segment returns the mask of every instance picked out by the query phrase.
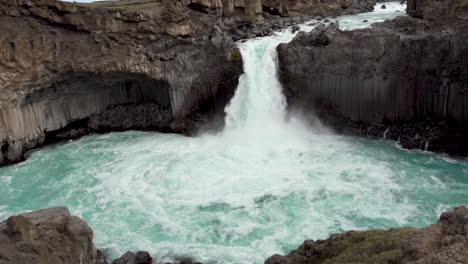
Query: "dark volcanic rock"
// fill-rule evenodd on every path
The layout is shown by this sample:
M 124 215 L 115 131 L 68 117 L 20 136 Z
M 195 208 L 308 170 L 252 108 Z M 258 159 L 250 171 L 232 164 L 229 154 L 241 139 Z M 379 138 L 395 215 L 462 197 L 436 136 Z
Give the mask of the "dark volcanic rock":
M 286 256 L 274 255 L 266 260 L 264 264 L 319 264 L 324 263 L 343 264 L 347 263 L 376 264 L 405 264 L 442 263 L 447 264 L 468 263 L 468 208 L 460 207 L 442 214 L 438 223 L 421 229 L 405 228 L 391 229 L 386 231 L 382 230 L 375 230 L 359 232 L 353 231 L 334 235 L 326 240 L 307 240 L 298 249 L 293 251 Z
M 316 114 L 340 133 L 369 136 L 399 140 L 404 147 L 424 149 L 468 156 L 468 78 L 468 21 L 444 18 L 444 22 L 413 19 L 409 17 L 399 17 L 391 21 L 373 25 L 373 28 L 351 31 L 342 31 L 333 26 L 326 28 L 320 27 L 308 34 L 301 33 L 290 44 L 283 44 L 278 47 L 281 80 L 291 107 L 303 109 L 307 117 Z
M 151 264 L 153 260 L 149 253 L 144 251 L 138 251 L 136 260 L 137 264 Z
M 126 253 L 119 258 L 113 261 L 112 264 L 137 264 L 137 254 L 133 253 L 135 252 L 127 251 Z
M 0 264 L 28 264 L 37 263 L 60 264 L 82 263 L 83 264 L 106 264 L 107 262 L 100 252 L 97 251 L 93 243 L 93 230 L 80 218 L 75 216 L 71 216 L 67 208 L 60 207 L 43 210 L 10 217 L 4 222 L 0 223 Z
M 426 0 L 407 0 L 407 13 L 411 16 L 417 18 L 423 18 L 434 22 L 443 23 L 447 20 L 453 19 L 454 18 L 462 20 L 468 20 L 468 0 L 440 0 L 436 1 Z
M 107 258 L 103 254 L 100 250 L 97 250 L 96 263 L 97 264 L 108 264 Z

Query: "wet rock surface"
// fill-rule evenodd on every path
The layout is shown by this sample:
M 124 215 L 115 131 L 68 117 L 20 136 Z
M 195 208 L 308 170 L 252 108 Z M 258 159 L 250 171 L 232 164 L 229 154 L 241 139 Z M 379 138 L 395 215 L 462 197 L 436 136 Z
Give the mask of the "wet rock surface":
M 442 263 L 452 264 L 459 263 L 468 263 L 468 207 L 459 207 L 451 211 L 443 213 L 436 224 L 421 229 L 403 228 L 386 230 L 352 231 L 334 235 L 325 240 L 307 240 L 297 249 L 285 256 L 275 255 L 266 260 L 264 264 L 309 264 L 332 263 L 336 264 L 347 263 L 387 263 L 400 264 Z
M 468 107 L 468 81 L 466 77 L 468 73 L 468 21 L 449 16 L 439 15 L 436 20 L 401 17 L 382 23 L 374 24 L 371 28 L 351 31 L 340 31 L 336 25 L 320 26 L 310 33 L 300 33 L 290 44 L 283 44 L 278 47 L 281 80 L 288 100 L 292 109 L 305 112 L 305 116 L 313 118 L 317 116 L 339 132 L 351 135 L 360 135 L 383 138 L 399 141 L 401 146 L 464 156 L 468 156 Z

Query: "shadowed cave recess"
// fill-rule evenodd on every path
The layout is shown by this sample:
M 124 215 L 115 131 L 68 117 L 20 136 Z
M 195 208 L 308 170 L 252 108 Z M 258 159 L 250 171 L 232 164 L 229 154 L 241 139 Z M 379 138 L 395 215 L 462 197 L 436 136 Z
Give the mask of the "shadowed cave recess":
M 18 152 L 38 146 L 76 138 L 93 132 L 102 133 L 127 130 L 131 129 L 190 134 L 194 132 L 209 120 L 210 129 L 219 129 L 224 123 L 224 108 L 234 94 L 236 84 L 236 80 L 228 80 L 220 84 L 221 89 L 206 96 L 198 95 L 197 104 L 190 107 L 174 109 L 173 105 L 178 103 L 172 92 L 174 90 L 167 81 L 153 79 L 141 74 L 118 72 L 98 74 L 89 72 L 68 74 L 66 81 L 55 83 L 49 87 L 35 91 L 26 96 L 23 104 L 15 108 L 1 111 L 0 118 L 0 127 L 4 130 L 20 130 L 25 137 L 29 137 L 21 147 L 14 141 L 5 140 L 1 145 L 1 149 L 5 163 L 14 162 L 23 158 Z

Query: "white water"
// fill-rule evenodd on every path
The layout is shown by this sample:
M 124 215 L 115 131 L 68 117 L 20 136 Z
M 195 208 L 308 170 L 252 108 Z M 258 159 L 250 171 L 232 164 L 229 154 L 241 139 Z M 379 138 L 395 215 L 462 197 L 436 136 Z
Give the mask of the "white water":
M 298 119 L 285 119 L 285 100 L 276 75 L 276 45 L 290 41 L 294 36 L 289 29 L 274 36 L 252 40 L 239 44 L 243 56 L 245 73 L 241 78 L 236 94 L 227 108 L 226 127 L 222 133 L 191 138 L 178 135 L 136 132 L 118 133 L 88 137 L 62 145 L 49 147 L 32 153 L 26 162 L 0 170 L 0 200 L 8 201 L 0 205 L 0 218 L 23 211 L 61 205 L 69 206 L 72 212 L 85 218 L 95 231 L 96 245 L 114 258 L 129 250 L 148 250 L 161 261 L 184 254 L 204 263 L 260 264 L 271 254 L 284 253 L 295 248 L 305 239 L 325 238 L 331 233 L 354 229 L 383 228 L 407 225 L 423 226 L 433 221 L 441 211 L 451 207 L 466 197 L 465 163 L 455 160 L 449 162 L 438 156 L 404 151 L 384 143 L 367 141 L 336 136 L 319 127 L 307 127 Z M 387 9 L 377 8 L 375 12 L 353 16 L 338 17 L 342 29 L 352 29 L 369 26 L 373 22 L 404 14 L 404 7 L 398 3 L 386 3 Z M 313 27 L 303 26 L 302 30 L 310 31 Z

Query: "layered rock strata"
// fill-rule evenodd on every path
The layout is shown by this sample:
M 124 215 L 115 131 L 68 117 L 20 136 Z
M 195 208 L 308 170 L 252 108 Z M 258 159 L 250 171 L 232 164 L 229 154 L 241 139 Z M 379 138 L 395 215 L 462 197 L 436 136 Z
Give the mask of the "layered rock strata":
M 458 155 L 468 156 L 468 21 L 463 19 L 467 10 L 443 4 L 450 1 L 433 1 L 437 7 L 447 6 L 448 10 L 438 9 L 438 15 L 428 11 L 424 20 L 407 17 L 400 17 L 388 22 L 376 24 L 367 29 L 348 31 L 340 31 L 336 25 L 320 26 L 309 34 L 301 33 L 291 43 L 278 46 L 280 70 L 280 78 L 291 106 L 305 111 L 308 117 L 317 115 L 339 132 L 347 134 L 369 136 L 397 140 L 405 147 L 422 149 Z M 438 8 L 428 5 L 425 10 L 433 10 Z M 459 10 L 452 14 L 450 10 Z
M 25 151 L 49 142 L 80 136 L 92 131 L 103 132 L 128 129 L 146 129 L 186 133 L 192 131 L 202 123 L 217 117 L 222 125 L 224 107 L 233 95 L 242 71 L 242 58 L 233 41 L 243 38 L 268 35 L 275 29 L 303 21 L 297 18 L 282 18 L 263 11 L 282 3 L 288 7 L 308 2 L 307 8 L 302 8 L 300 14 L 314 13 L 322 15 L 348 13 L 372 9 L 373 1 L 354 1 L 336 0 L 325 3 L 318 1 L 303 1 L 181 0 L 127 0 L 79 4 L 49 0 L 0 0 L 0 99 L 0 165 L 21 161 Z

